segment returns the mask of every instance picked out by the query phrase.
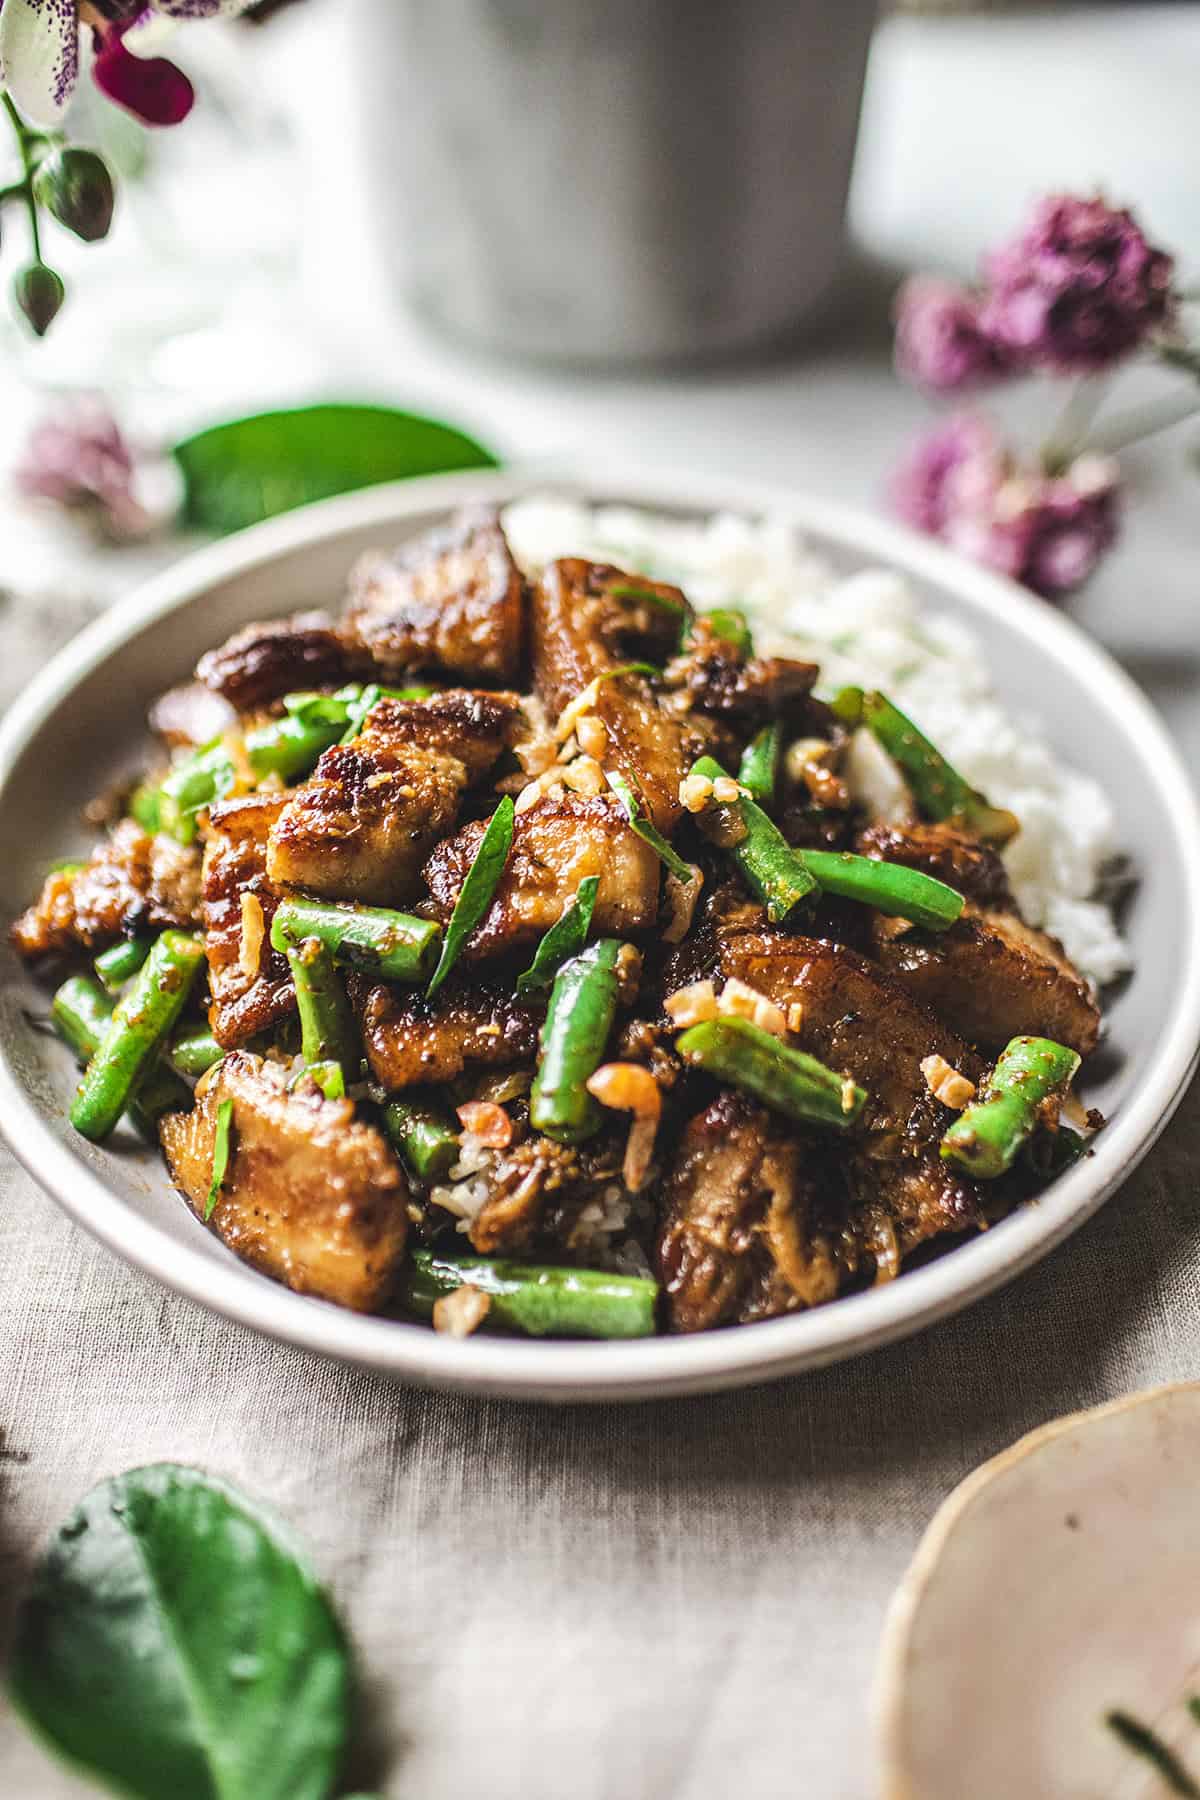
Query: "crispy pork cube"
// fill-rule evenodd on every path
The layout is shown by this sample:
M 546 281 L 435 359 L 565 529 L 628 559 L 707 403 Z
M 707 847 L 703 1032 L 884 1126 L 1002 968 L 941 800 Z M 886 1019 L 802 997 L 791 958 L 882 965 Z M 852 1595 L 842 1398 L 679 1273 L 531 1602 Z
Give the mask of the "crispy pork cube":
M 374 1311 L 387 1300 L 404 1254 L 408 1192 L 404 1177 L 379 1130 L 356 1121 L 350 1099 L 328 1100 L 311 1081 L 290 1088 L 286 1068 L 243 1051 L 231 1053 L 198 1083 L 194 1110 L 164 1116 L 159 1130 L 171 1177 L 202 1219 L 212 1179 L 219 1111 L 224 1100 L 232 1102 L 229 1163 L 210 1221 L 218 1236 L 234 1253 L 290 1288 L 362 1312 Z
M 421 992 L 409 992 L 357 978 L 351 980 L 350 991 L 374 1079 L 385 1089 L 398 1090 L 414 1085 L 452 1081 L 469 1068 L 505 1068 L 534 1059 L 539 1027 L 545 1011 L 545 996 L 517 999 L 510 985 L 502 986 L 450 978 L 432 1003 Z
M 871 825 L 858 834 L 854 847 L 859 854 L 910 867 L 941 881 L 981 905 L 1011 910 L 1014 904 L 1004 864 L 997 851 L 970 835 L 944 823 L 912 823 L 898 825 L 883 823 Z
M 653 850 L 631 829 L 617 801 L 609 796 L 590 798 L 568 793 L 557 799 L 547 795 L 516 817 L 511 852 L 487 912 L 463 947 L 462 958 L 466 961 L 508 952 L 535 942 L 561 915 L 587 876 L 600 878 L 593 919 L 593 931 L 619 936 L 653 926 L 658 907 L 659 861 Z M 448 919 L 475 856 L 485 825 L 477 820 L 437 846 L 426 864 L 424 875 L 440 917 Z
M 830 1180 L 822 1154 L 790 1126 L 739 1094 L 725 1090 L 685 1126 L 665 1188 L 665 1211 L 656 1249 L 672 1330 L 687 1332 L 777 1315 L 820 1304 L 837 1296 L 839 1269 L 829 1236 L 814 1225 L 820 1183 Z
M 876 921 L 876 953 L 882 965 L 908 993 L 962 1035 L 989 1049 L 999 1049 L 1014 1036 L 1029 1034 L 1052 1038 L 1087 1056 L 1097 1047 L 1101 1014 L 1090 987 L 1071 964 L 1058 940 L 1023 923 L 1012 913 L 968 906 L 959 920 L 943 934 L 912 929 L 894 935 L 883 922 Z
M 414 669 L 443 671 L 477 681 L 512 681 L 519 671 L 524 637 L 524 587 L 495 513 L 475 510 L 462 513 L 449 525 L 402 546 L 392 557 L 374 552 L 362 559 L 352 574 L 344 637 L 353 650 L 368 657 L 382 676 L 392 678 Z
M 382 700 L 371 710 L 357 738 L 324 752 L 312 777 L 293 792 L 271 832 L 267 860 L 269 878 L 279 886 L 296 886 L 328 898 L 395 904 L 407 899 L 415 888 L 421 864 L 437 840 L 454 825 L 463 794 L 496 761 L 520 714 L 516 695 L 451 690 L 422 701 Z
M 210 1026 L 219 1043 L 228 1049 L 242 1045 L 295 1010 L 295 994 L 286 958 L 270 947 L 270 928 L 279 897 L 266 874 L 268 833 L 288 799 L 285 793 L 262 793 L 216 803 L 210 810 L 204 851 L 202 916 L 211 995 Z
M 130 818 L 120 822 L 79 871 L 56 870 L 47 877 L 38 900 L 11 926 L 10 941 L 19 953 L 31 959 L 48 954 L 98 949 L 119 939 L 171 927 L 187 929 L 197 924 L 200 898 L 200 859 L 197 851 L 163 835 L 150 836 Z
M 202 656 L 196 668 L 197 679 L 208 689 L 224 698 L 239 714 L 266 705 L 293 691 L 325 686 L 337 686 L 348 680 L 366 660 L 346 646 L 329 614 L 310 611 L 279 620 L 249 624 L 231 636 L 224 644 Z

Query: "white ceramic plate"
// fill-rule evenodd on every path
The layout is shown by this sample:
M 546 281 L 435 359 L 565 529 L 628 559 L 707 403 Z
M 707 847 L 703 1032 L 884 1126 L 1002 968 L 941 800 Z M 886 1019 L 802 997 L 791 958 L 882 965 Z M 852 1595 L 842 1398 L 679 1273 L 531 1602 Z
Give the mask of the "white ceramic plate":
M 1052 608 L 903 529 L 849 510 L 762 485 L 608 471 L 563 476 L 542 471 L 437 477 L 369 491 L 285 516 L 193 555 L 107 613 L 49 665 L 0 725 L 0 915 L 9 919 L 25 905 L 49 862 L 84 845 L 79 808 L 107 780 L 137 767 L 147 745 L 142 719 L 155 693 L 187 675 L 200 652 L 246 621 L 336 600 L 351 562 L 364 549 L 423 530 L 463 502 L 501 502 L 549 487 L 593 503 L 624 503 L 695 517 L 726 508 L 788 517 L 842 570 L 882 563 L 904 571 L 930 604 L 965 615 L 986 649 L 998 688 L 1014 708 L 1038 718 L 1058 751 L 1102 781 L 1117 810 L 1120 839 L 1141 878 L 1126 925 L 1138 966 L 1109 1010 L 1109 1045 L 1088 1095 L 1112 1117 L 1092 1156 L 999 1226 L 892 1284 L 786 1319 L 690 1337 L 607 1344 L 440 1338 L 420 1327 L 350 1313 L 291 1293 L 240 1264 L 197 1222 L 171 1187 L 158 1157 L 120 1136 L 107 1148 L 92 1147 L 72 1133 L 65 1115 L 76 1077 L 64 1050 L 29 1025 L 25 1012 L 46 1002 L 6 948 L 0 957 L 0 1124 L 24 1165 L 76 1220 L 119 1254 L 183 1294 L 276 1337 L 417 1382 L 507 1395 L 556 1399 L 634 1398 L 717 1389 L 790 1373 L 861 1352 L 951 1313 L 1031 1265 L 1097 1209 L 1143 1156 L 1178 1103 L 1195 1065 L 1200 1028 L 1200 823 L 1188 779 L 1155 713 L 1117 666 Z
M 1188 1704 L 1200 1691 L 1200 1546 L 1196 1537 L 1195 1471 L 1200 1453 L 1200 1385 L 1193 1383 L 1140 1394 L 1047 1424 L 973 1472 L 940 1507 L 891 1606 L 881 1650 L 875 1705 L 884 1800 L 1167 1800 L 1172 1790 L 1152 1763 L 1121 1740 L 1105 1721 L 1114 1709 L 1149 1728 L 1195 1778 L 1200 1775 L 1200 1727 Z

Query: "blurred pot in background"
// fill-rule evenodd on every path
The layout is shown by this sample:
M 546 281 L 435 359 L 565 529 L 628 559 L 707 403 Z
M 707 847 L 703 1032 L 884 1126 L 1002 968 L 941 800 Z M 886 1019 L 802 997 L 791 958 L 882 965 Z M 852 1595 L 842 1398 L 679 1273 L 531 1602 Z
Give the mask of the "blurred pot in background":
M 476 345 L 524 356 L 587 362 L 664 361 L 726 353 L 778 337 L 809 319 L 833 283 L 844 243 L 844 214 L 875 0 L 540 0 L 358 0 L 358 90 L 364 104 L 378 220 L 389 241 L 399 292 L 420 313 Z

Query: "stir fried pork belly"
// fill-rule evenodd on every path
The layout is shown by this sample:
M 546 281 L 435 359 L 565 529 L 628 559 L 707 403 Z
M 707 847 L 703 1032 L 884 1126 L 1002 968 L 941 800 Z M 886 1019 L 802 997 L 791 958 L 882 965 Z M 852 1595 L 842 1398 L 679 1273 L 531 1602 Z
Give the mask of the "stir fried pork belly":
M 525 579 L 493 514 L 472 512 L 391 555 L 366 557 L 352 574 L 346 615 L 308 613 L 246 628 L 201 659 L 194 682 L 163 695 L 151 718 L 174 764 L 82 868 L 57 872 L 10 934 L 24 956 L 76 955 L 169 929 L 199 934 L 173 966 L 201 972 L 157 1053 L 199 1080 L 190 1112 L 160 1080 L 101 1097 L 160 1118 L 166 1162 L 191 1206 L 236 1253 L 291 1287 L 366 1311 L 392 1302 L 458 1332 L 478 1325 L 603 1336 L 738 1326 L 828 1303 L 843 1292 L 895 1277 L 911 1255 L 985 1227 L 1085 1145 L 1059 1120 L 1074 1072 L 1100 1036 L 1096 997 L 1053 938 L 1021 919 L 998 846 L 980 833 L 1010 827 L 915 732 L 888 751 L 913 792 L 948 797 L 938 817 L 877 820 L 855 790 L 849 734 L 882 709 L 818 698 L 816 666 L 758 654 L 735 610 L 697 617 L 679 588 L 605 563 L 563 557 Z M 179 1011 L 141 989 L 110 1029 L 124 1034 Z M 80 1091 L 113 1079 L 96 1057 Z M 155 958 L 128 980 L 154 985 Z
M 290 1088 L 286 1069 L 240 1050 L 231 1054 L 200 1080 L 191 1112 L 167 1114 L 161 1125 L 162 1143 L 172 1177 L 197 1215 L 204 1216 L 212 1183 L 218 1120 L 223 1103 L 230 1103 L 230 1160 L 210 1217 L 217 1234 L 237 1254 L 298 1292 L 319 1296 L 358 1311 L 374 1311 L 394 1286 L 405 1248 L 407 1184 L 380 1131 L 356 1120 L 352 1101 L 327 1099 L 311 1081 Z

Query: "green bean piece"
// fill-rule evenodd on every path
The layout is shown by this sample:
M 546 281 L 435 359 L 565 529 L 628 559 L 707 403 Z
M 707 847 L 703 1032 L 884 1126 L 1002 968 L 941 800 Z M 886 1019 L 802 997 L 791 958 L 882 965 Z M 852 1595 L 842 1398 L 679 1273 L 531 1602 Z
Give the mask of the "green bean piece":
M 488 1296 L 490 1304 L 485 1325 L 496 1325 L 528 1335 L 623 1339 L 654 1335 L 658 1285 L 651 1279 L 592 1270 L 544 1266 L 415 1250 L 401 1278 L 400 1300 L 406 1311 L 428 1319 L 437 1300 L 468 1284 Z
M 447 926 L 439 960 L 426 990 L 430 999 L 434 996 L 454 966 L 468 938 L 488 910 L 508 860 L 514 834 L 515 806 L 512 796 L 505 794 L 488 822 L 456 900 Z
M 111 1132 L 142 1077 L 152 1068 L 160 1048 L 179 1015 L 205 958 L 200 939 L 169 929 L 157 937 L 148 958 L 114 1011 L 111 1026 L 88 1066 L 71 1109 L 71 1123 L 83 1136 L 98 1142 Z
M 934 931 L 945 930 L 961 916 L 965 903 L 962 893 L 917 870 L 882 860 L 834 851 L 803 850 L 796 853 L 825 892 L 865 904 L 888 916 L 897 916 Z
M 97 974 L 108 991 L 115 994 L 138 972 L 149 954 L 153 939 L 149 937 L 138 937 L 120 941 L 96 956 L 94 966 Z
M 231 1098 L 225 1098 L 218 1104 L 211 1181 L 206 1198 L 204 1217 L 206 1223 L 210 1220 L 226 1178 L 230 1159 L 233 1124 L 233 1102 Z
M 618 959 L 624 946 L 617 940 L 602 938 L 562 965 L 554 981 L 541 1040 L 541 1049 L 530 1097 L 530 1121 L 533 1128 L 562 1143 L 575 1144 L 593 1135 L 600 1127 L 602 1110 L 584 1085 L 600 1063 L 616 1011 L 619 992 Z
M 745 832 L 736 843 L 721 843 L 757 897 L 764 903 L 772 923 L 786 924 L 801 903 L 817 891 L 818 884 L 799 853 L 789 846 L 780 831 L 754 799 L 743 795 L 736 801 L 714 810 L 739 820 Z M 704 756 L 697 760 L 690 771 L 711 781 L 727 778 L 725 770 L 712 757 Z
M 47 874 L 65 874 L 71 876 L 79 873 L 87 865 L 84 861 L 77 858 L 60 858 L 53 861 L 49 864 Z
M 778 720 L 760 730 L 746 748 L 740 761 L 738 781 L 754 801 L 764 808 L 771 808 L 775 802 L 782 748 L 782 725 Z
M 867 728 L 904 774 L 920 812 L 929 819 L 959 824 L 986 841 L 1003 845 L 1020 829 L 1019 820 L 1009 811 L 991 806 L 984 795 L 972 788 L 903 712 L 882 693 L 846 687 L 833 699 L 833 709 L 846 726 Z
M 1045 1038 L 1023 1036 L 1012 1039 L 1000 1056 L 978 1099 L 966 1108 L 942 1137 L 941 1157 L 980 1179 L 993 1179 L 1005 1173 L 1036 1128 L 1042 1103 L 1062 1092 L 1074 1078 L 1082 1060 L 1074 1050 Z
M 422 1181 L 433 1182 L 447 1173 L 459 1156 L 459 1136 L 444 1111 L 433 1100 L 414 1092 L 389 1100 L 384 1109 L 384 1122 L 391 1142 L 413 1176 Z
M 749 660 L 754 654 L 753 638 L 745 615 L 740 609 L 731 607 L 719 607 L 697 615 L 697 622 L 706 621 L 714 636 L 733 647 L 741 660 Z
M 86 976 L 77 975 L 67 979 L 52 998 L 51 1015 L 55 1027 L 73 1051 L 81 1065 L 89 1064 L 111 1026 L 115 1002 L 97 982 Z M 152 1140 L 156 1138 L 155 1122 L 164 1112 L 187 1109 L 191 1102 L 190 1091 L 167 1067 L 157 1064 L 148 1071 L 128 1109 L 130 1117 L 141 1133 Z
M 605 777 L 611 790 L 617 797 L 634 832 L 653 849 L 666 868 L 678 879 L 686 883 L 691 881 L 695 870 L 673 848 L 642 811 L 641 803 L 631 784 L 620 771 L 605 771 Z
M 271 930 L 271 945 L 282 954 L 311 937 L 325 944 L 338 963 L 367 971 L 380 979 L 417 985 L 425 980 L 437 959 L 441 928 L 439 924 L 394 910 L 286 897 L 276 909 Z
M 857 1124 L 868 1097 L 864 1090 L 847 1077 L 832 1070 L 817 1059 L 782 1042 L 747 1019 L 733 1017 L 710 1020 L 686 1030 L 676 1041 L 676 1049 L 684 1059 L 719 1081 L 749 1093 L 768 1106 L 798 1122 L 844 1131 Z
M 551 984 L 559 966 L 583 948 L 589 931 L 600 877 L 590 876 L 582 879 L 576 894 L 555 923 L 546 932 L 539 943 L 532 964 L 517 978 L 517 993 L 522 996 Z
M 197 1079 L 223 1059 L 227 1052 L 217 1041 L 210 1031 L 202 1029 L 182 1031 L 173 1039 L 167 1050 L 167 1057 L 172 1066 L 182 1075 Z
M 309 1064 L 302 1072 L 302 1076 L 314 1082 L 328 1100 L 345 1098 L 346 1084 L 343 1066 L 340 1062 L 331 1060 Z
M 157 834 L 162 828 L 159 787 L 149 782 L 142 782 L 131 793 L 127 803 L 130 816 L 146 831 L 152 835 Z
M 309 937 L 286 952 L 295 987 L 301 1028 L 301 1056 L 309 1066 L 331 1062 L 339 1064 L 348 1083 L 359 1079 L 362 1055 L 358 1034 L 342 979 L 336 967 L 332 951 L 317 937 Z

